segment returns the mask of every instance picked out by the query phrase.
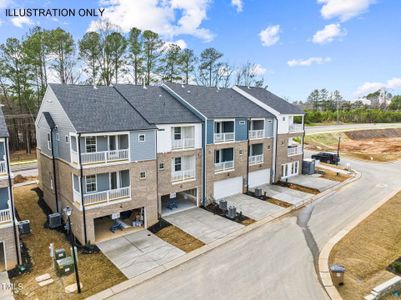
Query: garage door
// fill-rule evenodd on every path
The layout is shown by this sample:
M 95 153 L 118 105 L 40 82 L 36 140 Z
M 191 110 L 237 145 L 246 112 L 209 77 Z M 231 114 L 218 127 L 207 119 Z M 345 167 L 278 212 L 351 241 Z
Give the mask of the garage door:
M 261 185 L 268 184 L 270 181 L 270 169 L 262 169 L 264 170 L 260 170 L 252 172 L 249 173 L 249 180 L 248 185 L 249 183 L 249 188 L 253 188 Z
M 219 181 L 214 182 L 214 197 L 216 200 L 233 195 L 240 194 L 242 193 L 242 189 L 243 181 L 242 177 L 237 177 L 233 178 Z

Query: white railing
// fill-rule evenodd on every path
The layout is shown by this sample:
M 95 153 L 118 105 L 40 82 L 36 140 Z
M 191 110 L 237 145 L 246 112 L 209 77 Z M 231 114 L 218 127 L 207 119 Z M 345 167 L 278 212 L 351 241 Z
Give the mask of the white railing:
M 73 199 L 75 203 L 76 201 L 79 205 L 81 202 L 81 196 L 80 192 L 79 192 L 74 189 L 73 190 Z
M 79 159 L 78 154 L 77 152 L 71 149 L 71 162 L 73 163 L 77 163 L 77 164 L 79 163 Z
M 302 146 L 299 145 L 299 146 L 288 147 L 288 156 L 290 156 L 302 154 Z
M 289 132 L 303 132 L 304 128 L 303 130 L 303 124 L 294 124 L 296 123 L 292 124 L 289 127 Z
M 11 210 L 9 209 L 3 209 L 5 210 L 0 210 L 0 223 L 3 223 L 11 221 Z
M 131 191 L 130 186 L 127 187 L 110 190 L 100 192 L 84 194 L 84 201 L 85 205 L 90 205 L 97 204 L 105 202 L 107 203 L 114 200 L 117 200 L 125 198 L 130 198 L 131 196 Z M 75 192 L 77 191 L 74 191 L 74 198 L 75 196 Z M 77 194 L 79 194 L 78 191 Z
M 228 132 L 224 133 L 215 133 L 214 136 L 214 142 L 217 143 L 225 142 L 234 141 L 234 132 Z
M 249 139 L 255 139 L 264 138 L 265 136 L 265 130 L 250 130 L 249 133 Z
M 193 179 L 195 178 L 195 170 L 183 170 L 181 171 L 177 171 L 173 172 L 171 176 L 172 176 L 172 180 L 173 182 L 182 181 Z
M 6 162 L 7 161 L 1 161 L 0 164 L 0 174 L 4 174 L 7 173 Z
M 215 163 L 215 172 L 219 172 L 228 170 L 233 169 L 234 169 L 234 161 L 224 161 L 226 162 Z
M 260 164 L 264 162 L 264 157 L 262 153 L 261 155 L 257 155 L 249 156 L 249 165 L 251 165 Z
M 185 139 L 174 140 L 173 138 L 172 143 L 172 149 L 174 150 L 181 149 L 194 148 L 195 144 L 195 142 L 194 138 L 183 138 Z
M 128 149 L 124 149 L 122 150 L 114 150 L 98 152 L 81 153 L 81 156 L 82 164 L 105 163 L 107 163 L 113 161 L 117 161 L 128 160 L 129 156 L 129 151 Z

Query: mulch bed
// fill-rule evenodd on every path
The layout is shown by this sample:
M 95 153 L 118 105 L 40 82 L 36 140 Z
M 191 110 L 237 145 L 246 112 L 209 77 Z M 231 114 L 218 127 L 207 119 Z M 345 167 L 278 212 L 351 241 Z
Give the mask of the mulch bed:
M 227 217 L 225 213 L 226 212 L 221 209 L 220 209 L 218 204 L 213 202 L 205 207 L 203 207 L 203 208 L 212 213 L 223 217 L 229 220 L 245 225 L 249 225 L 255 222 L 256 221 L 242 214 L 242 212 L 237 213 L 237 216 L 233 219 Z

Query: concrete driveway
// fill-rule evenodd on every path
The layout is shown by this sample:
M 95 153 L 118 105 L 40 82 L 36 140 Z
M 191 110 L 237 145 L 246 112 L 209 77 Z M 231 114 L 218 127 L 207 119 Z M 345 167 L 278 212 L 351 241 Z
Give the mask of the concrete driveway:
M 261 188 L 263 192 L 265 192 L 268 197 L 276 199 L 296 206 L 298 204 L 309 199 L 314 195 L 312 194 L 299 191 L 277 185 L 264 185 L 259 188 Z
M 166 217 L 164 219 L 184 231 L 206 244 L 208 244 L 229 234 L 242 228 L 243 225 L 229 220 L 223 217 L 219 216 L 200 208 L 191 209 L 173 214 Z
M 311 175 L 299 175 L 288 179 L 288 182 L 292 183 L 306 187 L 316 189 L 320 191 L 321 192 L 326 190 L 338 184 L 338 182 L 330 180 L 324 178 L 320 178 L 321 174 L 315 174 Z
M 109 259 L 118 267 L 127 278 L 132 278 L 175 259 L 176 258 L 185 254 L 185 252 L 177 248 L 162 240 L 147 230 L 142 230 L 140 231 L 129 234 L 110 240 L 98 243 L 97 245 L 106 256 Z
M 228 206 L 232 205 L 236 207 L 238 212 L 242 211 L 243 215 L 244 215 L 257 221 L 263 219 L 270 216 L 273 220 L 273 216 L 283 210 L 284 208 L 256 198 L 243 194 L 232 196 L 226 198 Z

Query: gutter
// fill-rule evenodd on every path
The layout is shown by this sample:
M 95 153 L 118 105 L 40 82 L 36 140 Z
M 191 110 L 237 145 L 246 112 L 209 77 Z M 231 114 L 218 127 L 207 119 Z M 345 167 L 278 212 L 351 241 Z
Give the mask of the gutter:
M 50 134 L 51 144 L 52 163 L 53 173 L 53 180 L 55 193 L 56 209 L 57 212 L 60 212 L 59 208 L 58 189 L 57 180 L 56 169 L 56 165 L 54 151 L 54 140 L 53 138 L 54 128 L 51 128 Z
M 84 235 L 84 239 L 86 245 L 87 243 L 87 237 L 86 218 L 86 213 L 84 200 L 83 183 L 83 167 L 81 161 L 81 133 L 78 133 L 78 154 L 80 170 L 80 188 L 81 202 L 83 215 Z M 73 228 L 69 229 L 72 230 L 72 229 Z
M 8 179 L 9 191 L 10 199 L 11 211 L 13 226 L 13 230 L 15 246 L 16 253 L 17 259 L 17 264 L 20 265 L 21 263 L 18 239 L 16 226 L 16 222 L 15 211 L 13 193 L 12 188 L 13 190 L 13 185 L 11 176 L 10 165 L 9 153 L 8 142 L 8 137 L 5 137 L 5 148 L 7 160 L 7 167 Z

